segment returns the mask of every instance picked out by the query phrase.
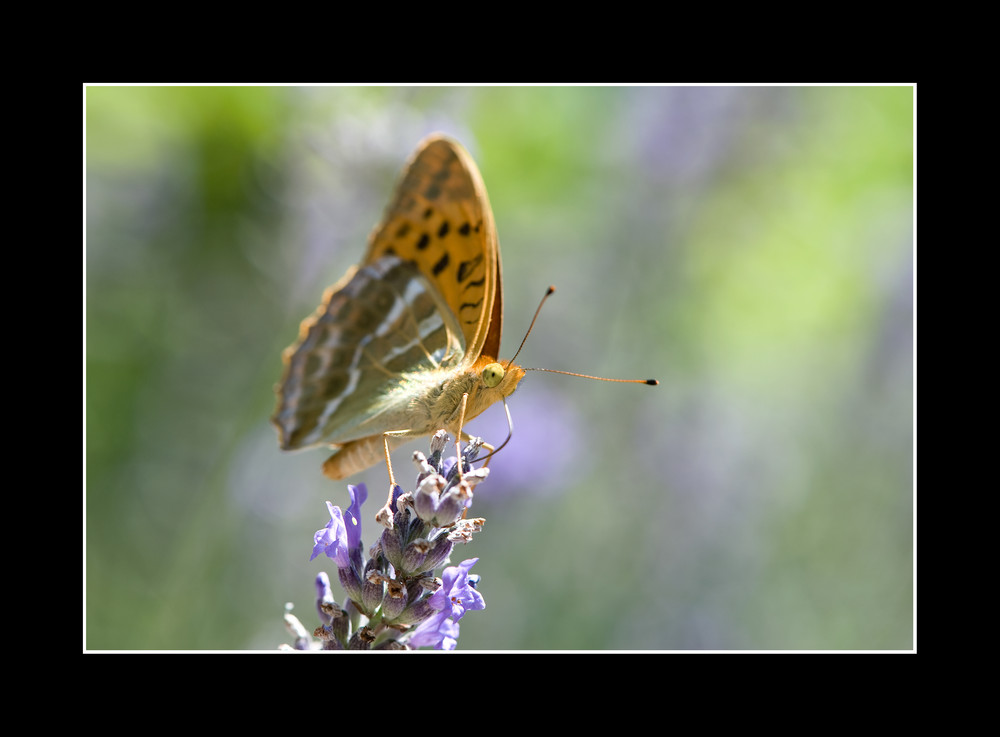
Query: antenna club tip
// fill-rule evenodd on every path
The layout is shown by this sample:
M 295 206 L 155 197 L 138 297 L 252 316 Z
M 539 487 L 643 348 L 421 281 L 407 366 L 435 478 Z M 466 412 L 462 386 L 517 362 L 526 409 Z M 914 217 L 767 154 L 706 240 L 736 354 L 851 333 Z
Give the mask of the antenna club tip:
M 546 295 L 550 295 L 556 291 L 556 287 L 554 285 L 550 285 L 548 288 Z
M 648 385 L 654 385 L 654 386 L 659 384 L 659 381 L 654 379 L 648 379 L 644 382 Z

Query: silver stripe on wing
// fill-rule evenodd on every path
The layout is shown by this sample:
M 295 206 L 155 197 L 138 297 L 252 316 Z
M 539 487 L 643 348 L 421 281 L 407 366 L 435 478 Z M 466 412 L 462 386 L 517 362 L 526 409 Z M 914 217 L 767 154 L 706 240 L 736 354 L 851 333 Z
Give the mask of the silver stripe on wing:
M 274 420 L 281 427 L 284 448 L 301 448 L 323 443 L 345 442 L 389 430 L 408 429 L 406 418 L 409 400 L 414 394 L 413 383 L 438 382 L 442 373 L 460 365 L 465 352 L 464 337 L 457 319 L 431 282 L 410 262 L 388 254 L 363 267 L 337 292 L 331 296 L 322 314 L 317 316 L 291 357 Z

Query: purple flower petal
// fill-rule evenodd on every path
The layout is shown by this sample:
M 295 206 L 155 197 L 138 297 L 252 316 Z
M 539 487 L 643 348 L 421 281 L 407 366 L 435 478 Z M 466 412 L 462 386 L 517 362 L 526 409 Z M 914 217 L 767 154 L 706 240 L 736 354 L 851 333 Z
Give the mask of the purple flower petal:
M 322 571 L 317 574 L 315 581 L 316 592 L 317 594 L 316 603 L 317 611 L 322 624 L 327 625 L 331 623 L 332 619 L 330 615 L 323 611 L 323 604 L 334 604 L 335 602 L 330 582 L 327 572 Z
M 455 650 L 459 633 L 459 625 L 448 616 L 447 610 L 438 613 L 423 621 L 414 631 L 408 643 L 412 648 L 427 647 L 433 647 L 439 650 Z
M 479 558 L 466 559 L 458 566 L 452 566 L 445 568 L 442 574 L 442 585 L 429 599 L 429 604 L 434 608 L 448 613 L 456 622 L 462 618 L 467 610 L 480 610 L 485 608 L 485 602 L 481 594 L 471 586 L 469 579 L 469 571 Z
M 361 520 L 360 509 L 362 504 L 366 501 L 368 495 L 365 483 L 355 485 L 348 485 L 348 490 L 352 500 L 351 504 L 344 514 L 347 529 L 348 543 L 348 547 L 353 549 L 360 546 L 361 542 Z
M 326 527 L 317 531 L 314 536 L 314 547 L 310 560 L 315 559 L 319 554 L 324 553 L 333 560 L 340 569 L 350 565 L 348 537 L 348 531 L 340 508 L 326 501 L 331 518 Z

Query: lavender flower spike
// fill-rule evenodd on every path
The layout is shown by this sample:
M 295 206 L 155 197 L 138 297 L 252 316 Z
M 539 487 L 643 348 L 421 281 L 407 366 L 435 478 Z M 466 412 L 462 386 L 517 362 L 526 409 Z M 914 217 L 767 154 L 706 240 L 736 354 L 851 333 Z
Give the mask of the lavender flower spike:
M 485 609 L 484 599 L 476 589 L 479 577 L 468 573 L 479 558 L 468 558 L 458 565 L 445 567 L 437 579 L 435 568 L 446 564 L 456 545 L 468 544 L 485 520 L 466 516 L 473 499 L 473 487 L 487 479 L 487 469 L 472 467 L 483 441 L 475 439 L 461 450 L 462 476 L 458 474 L 458 459 L 441 457 L 449 446 L 447 433 L 440 431 L 431 439 L 431 457 L 414 454 L 418 473 L 413 494 L 395 487 L 392 501 L 379 522 L 384 526 L 375 542 L 366 552 L 361 539 L 361 508 L 368 496 L 365 484 L 348 485 L 351 503 L 345 510 L 327 501 L 330 521 L 315 533 L 311 560 L 324 553 L 338 566 L 338 577 L 347 594 L 341 607 L 334 599 L 328 574 L 321 572 L 316 577 L 316 606 L 321 624 L 308 636 L 296 618 L 285 617 L 295 640 L 294 649 L 329 650 L 373 649 L 414 649 L 422 646 L 451 651 L 457 647 L 460 620 L 468 611 Z

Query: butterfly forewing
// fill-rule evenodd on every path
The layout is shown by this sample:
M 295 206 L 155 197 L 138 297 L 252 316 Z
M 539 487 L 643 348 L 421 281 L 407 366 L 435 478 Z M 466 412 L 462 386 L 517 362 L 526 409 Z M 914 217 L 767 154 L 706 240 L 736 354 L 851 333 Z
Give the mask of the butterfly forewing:
M 502 315 L 499 306 L 499 256 L 495 224 L 484 185 L 477 168 L 463 148 L 446 138 L 433 138 L 420 148 L 402 175 L 382 222 L 373 230 L 365 262 L 387 253 L 395 253 L 413 261 L 434 283 L 446 302 L 455 312 L 466 338 L 468 366 L 484 351 L 495 358 L 498 349 Z M 492 351 L 484 350 L 488 337 L 492 339 Z

